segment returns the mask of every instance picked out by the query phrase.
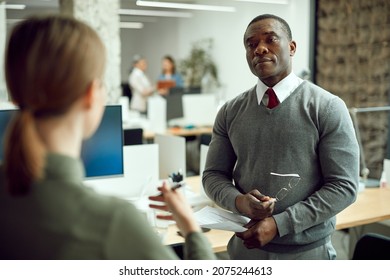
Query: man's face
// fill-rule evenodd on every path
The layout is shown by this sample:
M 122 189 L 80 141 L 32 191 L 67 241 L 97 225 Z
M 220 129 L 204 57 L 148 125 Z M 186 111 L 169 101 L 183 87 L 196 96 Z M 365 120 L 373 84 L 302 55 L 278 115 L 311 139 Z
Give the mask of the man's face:
M 139 60 L 136 66 L 141 70 L 145 72 L 147 69 L 147 61 L 144 59 L 140 59 L 142 60 Z
M 259 78 L 264 83 L 268 86 L 271 87 L 290 74 L 292 67 L 291 62 L 291 58 L 294 54 L 296 49 L 296 45 L 294 41 L 290 41 L 286 32 L 280 22 L 271 18 L 269 19 L 265 19 L 252 23 L 247 29 L 244 36 L 244 43 L 246 51 L 246 56 L 248 64 L 253 74 Z

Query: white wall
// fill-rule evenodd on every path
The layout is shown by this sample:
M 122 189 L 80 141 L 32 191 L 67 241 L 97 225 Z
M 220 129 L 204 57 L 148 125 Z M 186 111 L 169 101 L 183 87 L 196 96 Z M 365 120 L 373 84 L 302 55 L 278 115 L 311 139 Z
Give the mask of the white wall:
M 285 19 L 290 25 L 293 34 L 293 38 L 297 43 L 297 52 L 293 60 L 293 70 L 298 74 L 303 70 L 309 69 L 310 17 L 310 0 L 290 0 L 289 5 L 267 4 L 260 4 L 245 2 L 223 1 L 225 5 L 235 6 L 237 11 L 233 13 L 213 12 L 193 12 L 194 16 L 189 19 L 159 19 L 154 23 L 146 23 L 144 29 L 138 30 L 121 30 L 122 46 L 122 81 L 126 81 L 132 54 L 140 53 L 147 57 L 149 64 L 148 74 L 154 81 L 160 71 L 160 65 L 161 57 L 166 54 L 171 54 L 178 60 L 185 58 L 188 54 L 192 43 L 201 39 L 212 37 L 214 41 L 213 56 L 218 67 L 220 79 L 224 87 L 226 96 L 228 100 L 256 84 L 256 78 L 250 71 L 246 61 L 243 43 L 243 35 L 248 23 L 259 14 L 270 13 L 277 15 Z
M 161 70 L 160 65 L 161 60 L 164 55 L 169 54 L 178 59 L 176 54 L 179 52 L 179 40 L 178 25 L 181 23 L 176 19 L 172 18 L 158 19 L 158 22 L 149 23 L 145 23 L 144 28 L 139 30 L 135 29 L 120 29 L 121 43 L 121 48 L 122 66 L 121 64 L 122 81 L 127 81 L 130 67 L 131 67 L 132 58 L 136 53 L 146 57 L 149 65 L 148 74 L 152 81 L 155 81 Z

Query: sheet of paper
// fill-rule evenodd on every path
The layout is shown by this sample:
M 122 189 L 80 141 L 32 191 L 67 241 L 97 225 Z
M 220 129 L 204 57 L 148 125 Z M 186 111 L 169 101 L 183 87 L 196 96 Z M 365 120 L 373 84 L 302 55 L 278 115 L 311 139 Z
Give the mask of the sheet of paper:
M 242 232 L 247 230 L 248 229 L 242 226 L 241 226 L 229 221 L 222 223 L 211 224 L 201 225 L 201 227 L 205 228 L 221 230 L 229 231 L 234 232 Z
M 227 211 L 222 209 L 206 206 L 200 210 L 195 213 L 195 218 L 201 227 L 231 231 L 236 232 L 241 232 L 247 230 L 244 226 L 250 219 L 246 217 L 236 214 Z

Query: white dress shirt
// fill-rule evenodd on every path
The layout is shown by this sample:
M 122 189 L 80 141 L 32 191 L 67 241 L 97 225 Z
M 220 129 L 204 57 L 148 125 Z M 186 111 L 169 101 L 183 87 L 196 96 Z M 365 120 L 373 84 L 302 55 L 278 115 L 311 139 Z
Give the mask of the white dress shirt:
M 274 91 L 279 101 L 279 103 L 282 103 L 297 87 L 301 84 L 303 80 L 297 76 L 292 72 L 289 75 L 277 83 L 273 88 Z M 268 103 L 268 95 L 264 94 L 269 87 L 263 83 L 259 78 L 258 81 L 256 89 L 256 93 L 259 106 L 261 101 L 266 107 Z

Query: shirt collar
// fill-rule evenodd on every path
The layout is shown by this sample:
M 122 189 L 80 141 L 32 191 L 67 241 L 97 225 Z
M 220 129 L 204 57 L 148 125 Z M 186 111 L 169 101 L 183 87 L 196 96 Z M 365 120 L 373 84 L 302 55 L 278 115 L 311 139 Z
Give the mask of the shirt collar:
M 292 71 L 289 75 L 277 83 L 273 88 L 274 91 L 280 103 L 281 103 L 300 85 L 303 80 L 296 75 Z M 263 99 L 265 91 L 268 89 L 268 86 L 263 83 L 259 78 L 258 80 L 256 90 L 257 99 L 259 106 Z
M 78 183 L 82 182 L 85 176 L 85 170 L 81 159 L 73 158 L 63 155 L 51 153 L 46 155 L 45 172 L 45 179 L 50 180 L 50 179 L 61 180 L 69 182 Z

